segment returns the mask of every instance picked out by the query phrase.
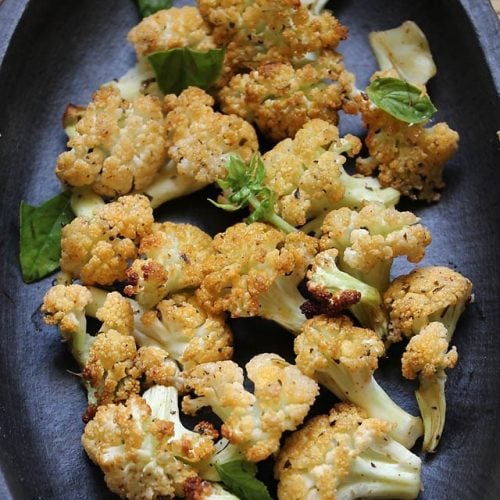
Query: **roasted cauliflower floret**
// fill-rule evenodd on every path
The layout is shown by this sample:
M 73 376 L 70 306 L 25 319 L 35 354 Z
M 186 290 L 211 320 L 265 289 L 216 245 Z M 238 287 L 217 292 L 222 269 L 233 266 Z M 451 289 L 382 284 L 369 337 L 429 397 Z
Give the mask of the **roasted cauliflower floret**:
M 135 49 L 138 57 L 148 55 L 155 52 L 165 51 L 170 49 L 187 47 L 201 51 L 216 48 L 210 33 L 210 27 L 203 19 L 196 7 L 184 6 L 179 8 L 173 7 L 159 11 L 145 18 L 129 32 L 128 39 Z
M 254 384 L 254 393 L 246 391 L 243 386 L 243 370 L 232 361 L 202 364 L 185 373 L 187 387 L 196 393 L 195 399 L 188 396 L 183 399 L 183 411 L 191 415 L 204 406 L 210 406 L 224 423 L 221 430 L 224 437 L 244 452 L 247 460 L 255 462 L 265 459 L 279 449 L 279 441 L 283 432 L 287 430 L 294 430 L 304 419 L 318 393 L 318 386 L 314 381 L 302 374 L 298 368 L 288 363 L 277 354 L 261 354 L 251 359 L 246 366 L 248 377 Z
M 338 121 L 338 110 L 342 107 L 344 96 L 352 86 L 352 75 L 345 71 L 342 62 L 342 55 L 332 51 L 323 53 L 317 59 L 297 68 L 287 62 L 272 62 L 265 64 L 250 72 L 234 76 L 226 87 L 222 88 L 219 94 L 222 110 L 226 113 L 233 113 L 256 125 L 263 134 L 275 141 L 295 136 L 296 132 L 310 119 L 320 118 L 335 125 Z
M 449 351 L 449 342 L 447 338 L 447 329 L 442 323 L 432 322 L 423 328 L 421 332 L 411 338 L 402 357 L 402 372 L 404 377 L 411 380 L 419 377 L 419 387 L 415 393 L 424 424 L 424 434 L 423 449 L 427 452 L 434 452 L 441 438 L 444 427 L 446 415 L 445 385 L 447 377 L 444 369 L 454 368 L 458 359 L 456 348 L 452 347 Z
M 132 335 L 134 330 L 134 318 L 132 306 L 128 300 L 117 292 L 111 292 L 107 295 L 103 304 L 96 310 L 95 315 L 98 320 L 102 322 L 102 325 L 100 329 L 101 332 L 105 332 L 111 329 L 115 330 L 124 335 Z
M 338 263 L 339 269 L 348 273 L 383 292 L 389 287 L 391 266 L 394 258 L 405 255 L 411 263 L 417 263 L 424 257 L 426 248 L 431 242 L 431 236 L 428 230 L 418 223 L 420 219 L 411 212 L 401 212 L 392 207 L 386 208 L 382 203 L 368 203 L 359 212 L 345 207 L 331 212 L 327 215 L 321 228 L 321 235 L 320 246 L 322 250 L 332 248 L 336 248 L 339 252 Z
M 337 127 L 319 119 L 314 119 L 305 124 L 297 133 L 294 139 L 286 139 L 277 144 L 273 149 L 264 154 L 263 159 L 266 166 L 266 177 L 264 183 L 277 197 L 276 207 L 278 215 L 294 226 L 301 226 L 311 219 L 323 217 L 330 210 L 344 206 L 353 207 L 360 207 L 364 201 L 379 201 L 388 206 L 392 206 L 399 201 L 399 194 L 393 189 L 381 189 L 376 179 L 350 177 L 343 168 L 346 158 L 343 153 L 353 156 L 359 152 L 361 144 L 357 137 L 350 135 L 340 138 Z
M 415 200 L 436 201 L 441 197 L 439 192 L 445 185 L 442 178 L 444 164 L 449 161 L 458 149 L 459 134 L 444 123 L 438 123 L 430 127 L 425 127 L 425 123 L 411 124 L 398 120 L 371 103 L 364 94 L 360 94 L 360 108 L 363 122 L 368 131 L 365 140 L 369 155 L 367 158 L 357 158 L 356 170 L 363 175 L 376 175 L 383 186 L 395 188 L 403 195 Z M 378 73 L 375 77 L 384 75 L 384 73 Z
M 167 158 L 166 130 L 160 100 L 151 96 L 140 96 L 130 101 L 123 98 L 115 86 L 107 84 L 94 93 L 92 100 L 75 126 L 73 135 L 69 139 L 67 144 L 69 149 L 58 157 L 55 173 L 60 180 L 71 187 L 80 187 L 87 186 L 100 195 L 112 198 L 146 188 L 153 180 Z
M 130 296 L 135 295 L 138 302 L 146 308 L 151 308 L 170 293 L 187 288 L 194 288 L 200 285 L 203 275 L 202 267 L 204 260 L 213 253 L 211 237 L 194 225 L 168 222 L 154 224 L 151 233 L 142 238 L 139 250 L 140 258 L 135 260 L 126 271 L 128 283 L 123 291 Z
M 156 346 L 145 346 L 138 349 L 134 362 L 137 369 L 141 374 L 143 378 L 142 383 L 143 387 L 148 388 L 155 385 L 172 386 L 182 390 L 182 381 L 180 377 L 180 371 L 177 364 L 164 349 Z
M 317 240 L 299 232 L 286 235 L 280 231 L 263 223 L 239 223 L 214 237 L 213 244 L 215 253 L 206 259 L 204 267 L 205 277 L 196 293 L 204 307 L 215 313 L 230 312 L 232 317 L 260 316 L 275 321 L 293 332 L 298 332 L 305 319 L 299 309 L 304 300 L 297 288 L 317 250 Z
M 139 195 L 123 196 L 116 201 L 99 207 L 95 209 L 93 215 L 77 217 L 69 224 L 63 227 L 61 243 L 61 269 L 86 284 L 110 285 L 119 280 L 124 280 L 129 261 L 137 257 L 137 246 L 142 238 L 151 231 L 153 220 L 152 210 L 146 197 Z
M 278 456 L 275 467 L 275 476 L 278 481 L 278 498 L 296 500 L 319 498 L 325 499 L 388 498 L 413 499 L 419 495 L 421 484 L 420 476 L 421 460 L 389 436 L 391 424 L 380 419 L 370 418 L 361 410 L 352 405 L 342 403 L 335 406 L 328 415 L 321 415 L 313 418 L 300 430 L 295 432 L 287 439 Z
M 343 316 L 332 318 L 318 316 L 305 323 L 302 332 L 295 340 L 296 363 L 303 373 L 313 378 L 326 387 L 342 400 L 354 403 L 364 409 L 370 417 L 379 418 L 392 422 L 394 426 L 389 432 L 391 437 L 410 449 L 423 432 L 421 419 L 409 414 L 397 405 L 378 384 L 373 375 L 378 366 L 378 358 L 385 353 L 384 345 L 375 332 L 368 329 L 355 327 L 347 317 Z
M 471 299 L 472 285 L 470 281 L 459 273 L 448 268 L 439 266 L 429 266 L 416 269 L 407 275 L 397 277 L 384 294 L 384 303 L 389 314 L 390 322 L 389 342 L 399 342 L 405 337 L 409 338 L 417 334 L 428 324 L 435 321 L 442 323 L 447 329 L 447 340 L 450 341 L 455 330 L 457 323 L 467 304 Z
M 250 3 L 239 0 L 228 2 L 217 0 L 198 0 L 198 6 L 203 17 L 213 28 L 212 34 L 216 45 L 226 47 L 225 73 L 231 75 L 267 62 L 282 62 L 301 58 L 311 52 L 319 52 L 324 49 L 334 49 L 347 35 L 347 29 L 329 12 L 324 12 L 319 15 L 314 15 L 297 0 L 278 1 L 274 0 L 260 0 Z
M 113 404 L 102 406 L 98 409 L 94 419 L 87 424 L 82 439 L 83 446 L 92 461 L 103 470 L 108 487 L 122 498 L 139 499 L 153 499 L 162 496 L 167 497 L 184 496 L 184 486 L 189 479 L 198 477 L 196 471 L 183 460 L 199 459 L 213 452 L 213 445 L 210 439 L 182 428 L 178 423 L 177 392 L 172 388 L 157 386 L 144 393 L 144 399 L 136 395 L 132 395 L 125 404 Z
M 241 118 L 233 115 L 225 115 L 215 112 L 212 108 L 214 102 L 213 98 L 199 88 L 189 87 L 178 96 L 172 95 L 165 96 L 164 107 L 166 113 L 167 143 L 169 157 L 175 162 L 180 176 L 187 176 L 205 185 L 212 183 L 219 178 L 224 177 L 225 171 L 225 162 L 229 153 L 236 153 L 248 162 L 258 148 L 257 138 L 253 127 Z
M 310 300 L 302 306 L 302 311 L 309 318 L 322 313 L 330 315 L 335 315 L 348 308 L 363 327 L 373 329 L 384 341 L 388 334 L 388 321 L 386 311 L 384 310 L 382 296 L 378 289 L 366 283 L 339 269 L 336 262 L 338 254 L 337 249 L 328 249 L 317 254 L 312 265 L 307 274 L 307 287 L 310 293 Z
M 135 336 L 139 345 L 149 345 L 161 347 L 186 370 L 203 363 L 226 360 L 232 358 L 232 334 L 222 315 L 215 315 L 204 310 L 196 297 L 188 294 L 175 294 L 170 299 L 161 301 L 154 310 L 141 312 L 136 308 Z

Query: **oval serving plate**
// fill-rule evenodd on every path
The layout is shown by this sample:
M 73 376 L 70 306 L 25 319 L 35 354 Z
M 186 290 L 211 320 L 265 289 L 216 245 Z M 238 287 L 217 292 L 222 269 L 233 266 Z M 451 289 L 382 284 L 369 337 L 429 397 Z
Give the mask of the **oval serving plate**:
M 97 499 L 114 498 L 106 489 L 101 473 L 87 459 L 80 445 L 85 397 L 78 381 L 67 372 L 76 368 L 54 329 L 43 326 L 38 310 L 44 291 L 50 286 L 51 278 L 29 286 L 22 283 L 18 265 L 18 209 L 21 198 L 36 205 L 58 192 L 60 186 L 52 172 L 56 156 L 66 146 L 60 118 L 67 103 L 86 103 L 98 85 L 124 73 L 133 64 L 134 56 L 125 33 L 139 20 L 134 1 L 62 0 L 43 1 L 7 0 L 0 3 L 0 163 L 3 195 L 0 199 L 1 268 L 0 293 L 1 315 L 0 366 L 0 499 Z M 500 498 L 500 435 L 497 424 L 500 416 L 500 341 L 496 333 L 500 323 L 499 196 L 500 192 L 499 145 L 500 111 L 497 87 L 500 80 L 499 25 L 488 0 L 371 0 L 331 1 L 336 16 L 350 28 L 350 38 L 340 46 L 348 68 L 356 74 L 359 88 L 365 86 L 376 65 L 367 43 L 368 31 L 392 28 L 407 19 L 415 20 L 427 35 L 439 72 L 429 85 L 429 92 L 439 111 L 436 120 L 445 120 L 462 135 L 459 152 L 445 169 L 447 186 L 439 205 L 404 204 L 418 213 L 434 235 L 424 263 L 453 266 L 473 281 L 476 301 L 466 309 L 454 338 L 460 357 L 458 367 L 449 372 L 447 425 L 437 455 L 424 458 L 422 499 L 450 499 L 471 500 Z M 242 363 L 258 352 L 275 351 L 289 358 L 293 355 L 291 336 L 268 322 L 249 319 L 234 321 L 236 359 Z M 214 235 L 234 221 L 204 201 L 215 192 L 208 190 L 171 203 L 159 210 L 158 217 L 193 222 Z M 411 385 L 400 380 L 398 362 L 383 362 L 377 377 L 402 406 L 415 412 Z M 263 464 L 260 476 L 272 486 L 271 464 Z M 323 411 L 334 401 L 326 396 L 315 411 Z M 398 262 L 395 273 L 407 272 L 409 266 Z

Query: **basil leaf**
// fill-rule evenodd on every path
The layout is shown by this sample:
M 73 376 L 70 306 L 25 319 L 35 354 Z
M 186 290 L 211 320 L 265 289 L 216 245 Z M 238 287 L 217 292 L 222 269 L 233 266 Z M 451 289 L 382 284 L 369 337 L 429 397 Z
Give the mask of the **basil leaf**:
M 405 81 L 394 78 L 381 78 L 375 80 L 366 88 L 366 92 L 371 101 L 378 107 L 397 119 L 411 124 L 424 122 L 430 119 L 433 114 L 437 111 L 433 104 L 427 95 L 423 94 L 421 90 Z
M 223 483 L 229 491 L 243 500 L 272 500 L 266 486 L 259 480 L 255 476 L 257 469 L 256 464 L 242 460 L 236 460 L 220 464 L 215 464 L 216 469 Z
M 27 283 L 43 278 L 59 267 L 61 233 L 62 226 L 70 222 L 74 217 L 70 204 L 70 192 L 63 192 L 37 207 L 31 206 L 21 200 L 20 209 L 20 262 L 23 279 Z
M 174 93 L 178 95 L 185 89 L 190 86 L 195 86 L 204 89 L 210 88 L 220 75 L 224 58 L 225 49 L 211 49 L 207 51 L 199 51 L 189 48 L 176 48 L 161 52 L 157 52 L 147 56 L 156 74 L 157 83 L 164 94 Z
M 142 16 L 145 17 L 151 15 L 160 10 L 169 9 L 173 4 L 173 0 L 138 0 L 138 6 Z

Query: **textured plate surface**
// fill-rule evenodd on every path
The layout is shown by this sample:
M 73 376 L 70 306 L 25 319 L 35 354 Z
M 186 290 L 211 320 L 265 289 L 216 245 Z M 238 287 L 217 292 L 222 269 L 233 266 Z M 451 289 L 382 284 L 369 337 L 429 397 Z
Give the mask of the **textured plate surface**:
M 36 205 L 58 192 L 58 183 L 52 172 L 57 154 L 65 148 L 60 116 L 68 102 L 86 103 L 98 85 L 122 74 L 135 60 L 125 34 L 139 20 L 134 2 L 119 0 L 48 0 L 44 1 L 6 0 L 0 4 L 0 165 L 2 182 L 0 240 L 0 325 L 0 499 L 111 499 L 98 470 L 90 464 L 80 446 L 81 420 L 85 399 L 77 379 L 66 371 L 76 369 L 54 329 L 43 326 L 38 309 L 50 279 L 28 286 L 22 284 L 18 264 L 18 206 L 22 199 Z M 476 302 L 468 308 L 454 337 L 461 358 L 457 368 L 449 373 L 447 426 L 437 455 L 424 458 L 422 499 L 500 499 L 500 384 L 500 341 L 497 334 L 500 317 L 499 209 L 500 175 L 497 131 L 500 127 L 500 113 L 497 88 L 500 67 L 498 22 L 487 0 L 415 0 L 409 3 L 398 0 L 339 0 L 332 2 L 336 14 L 350 29 L 350 39 L 341 46 L 348 68 L 356 73 L 361 88 L 376 67 L 365 37 L 370 30 L 392 28 L 408 18 L 417 22 L 428 36 L 439 74 L 430 82 L 429 91 L 439 110 L 437 120 L 445 120 L 461 134 L 461 148 L 446 170 L 447 188 L 438 206 L 406 205 L 419 213 L 435 238 L 423 263 L 453 266 L 474 282 Z M 245 360 L 260 351 L 275 350 L 289 357 L 292 352 L 291 337 L 265 321 L 241 320 L 233 323 L 239 360 Z M 232 221 L 206 203 L 207 191 L 162 208 L 161 217 L 192 221 L 214 234 Z M 396 400 L 409 409 L 415 409 L 409 384 L 399 380 L 397 363 L 383 363 L 378 378 Z M 261 475 L 268 481 L 272 473 L 265 466 Z M 409 270 L 408 265 L 398 264 L 396 272 Z

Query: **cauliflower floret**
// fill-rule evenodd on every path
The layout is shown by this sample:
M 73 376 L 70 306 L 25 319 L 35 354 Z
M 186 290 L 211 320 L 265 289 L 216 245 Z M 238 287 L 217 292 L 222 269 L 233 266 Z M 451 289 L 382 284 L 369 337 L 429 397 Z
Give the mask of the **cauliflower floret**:
M 364 94 L 357 97 L 360 101 L 359 106 L 364 124 L 368 131 L 365 141 L 370 156 L 366 158 L 358 158 L 356 162 L 356 170 L 363 175 L 376 175 L 383 186 L 395 188 L 403 195 L 413 199 L 424 200 L 430 202 L 439 200 L 440 196 L 439 190 L 445 186 L 442 177 L 444 164 L 452 158 L 458 148 L 459 135 L 445 123 L 438 123 L 425 129 L 424 124 L 409 124 L 395 118 L 372 104 Z M 375 77 L 392 73 L 376 73 Z
M 438 322 L 433 322 L 423 328 L 421 332 L 411 338 L 402 357 L 402 373 L 405 378 L 412 380 L 419 376 L 420 386 L 415 393 L 424 424 L 424 435 L 423 448 L 427 453 L 435 451 L 443 432 L 446 415 L 445 385 L 447 377 L 444 369 L 453 368 L 456 364 L 458 357 L 455 346 L 448 350 L 449 346 L 446 327 Z
M 167 300 L 163 300 L 156 306 L 156 310 L 140 312 L 136 307 L 135 338 L 140 346 L 157 346 L 163 349 L 185 369 L 190 369 L 202 363 L 226 360 L 232 358 L 232 334 L 222 315 L 211 314 L 204 310 L 196 297 L 185 294 L 176 294 Z
M 128 284 L 123 291 L 130 296 L 135 295 L 138 302 L 146 308 L 151 308 L 168 294 L 186 288 L 194 288 L 200 285 L 203 275 L 202 266 L 205 259 L 213 253 L 211 237 L 200 229 L 193 225 L 168 222 L 153 224 L 152 232 L 141 240 L 139 251 L 141 258 L 134 261 L 126 271 Z
M 61 181 L 72 187 L 88 186 L 99 195 L 114 197 L 146 188 L 153 180 L 167 158 L 166 130 L 160 100 L 151 96 L 140 96 L 130 101 L 123 99 L 118 89 L 112 85 L 106 85 L 95 92 L 92 100 L 75 126 L 73 135 L 68 140 L 69 151 L 62 153 L 58 158 L 55 172 Z
M 329 12 L 324 12 L 319 15 L 313 15 L 297 0 L 257 0 L 251 3 L 240 0 L 223 1 L 219 0 L 198 0 L 198 6 L 202 15 L 213 28 L 212 35 L 217 46 L 226 46 L 226 74 L 231 75 L 267 62 L 282 62 L 302 58 L 306 53 L 319 52 L 324 49 L 334 49 L 347 35 L 347 29 Z
M 443 323 L 448 332 L 447 340 L 450 341 L 460 317 L 471 298 L 472 290 L 472 285 L 470 281 L 459 273 L 448 268 L 439 266 L 431 266 L 416 269 L 407 275 L 397 277 L 384 294 L 384 303 L 389 314 L 390 321 L 389 342 L 400 342 L 404 336 L 408 338 L 419 333 L 428 323 L 435 321 Z
M 226 87 L 222 88 L 219 94 L 222 110 L 226 113 L 234 113 L 255 124 L 263 134 L 276 141 L 295 136 L 296 132 L 308 121 L 316 117 L 335 124 L 339 121 L 337 111 L 342 107 L 344 96 L 352 87 L 352 75 L 345 71 L 342 61 L 342 56 L 335 51 L 322 53 L 317 59 L 297 68 L 287 62 L 271 62 L 260 66 L 252 72 L 234 76 Z
M 359 212 L 345 207 L 331 212 L 325 217 L 321 230 L 320 246 L 322 250 L 336 248 L 339 252 L 338 266 L 341 270 L 350 274 L 383 292 L 389 286 L 391 266 L 394 258 L 400 256 L 405 255 L 410 262 L 417 263 L 424 257 L 426 248 L 431 242 L 431 236 L 428 230 L 418 223 L 420 219 L 411 212 L 401 212 L 393 208 L 386 208 L 382 203 L 368 203 Z
M 191 431 L 180 429 L 178 424 L 177 395 L 175 389 L 158 386 L 150 390 L 159 389 L 159 393 L 145 393 L 144 397 L 148 402 L 136 395 L 132 395 L 125 404 L 111 404 L 99 407 L 95 416 L 86 426 L 82 439 L 83 446 L 92 461 L 103 470 L 108 487 L 115 493 L 124 498 L 135 499 L 153 499 L 163 497 L 184 496 L 184 487 L 188 479 L 197 477 L 196 471 L 182 460 L 190 458 L 191 451 L 196 450 L 200 452 L 198 459 L 213 452 L 213 443 L 210 447 L 210 439 L 199 435 L 194 440 Z
M 225 115 L 213 111 L 212 107 L 214 103 L 213 98 L 199 88 L 189 87 L 177 97 L 173 94 L 165 97 L 164 108 L 167 113 L 165 123 L 168 131 L 167 142 L 169 157 L 175 162 L 179 176 L 189 177 L 205 186 L 226 175 L 225 163 L 229 153 L 235 153 L 242 157 L 245 161 L 249 161 L 258 148 L 257 138 L 253 127 L 241 118 L 234 115 Z
M 301 226 L 311 219 L 316 218 L 321 220 L 328 211 L 342 206 L 359 207 L 363 201 L 379 201 L 388 206 L 393 206 L 399 199 L 398 193 L 392 189 L 381 189 L 375 179 L 353 177 L 348 175 L 343 168 L 346 158 L 342 153 L 352 156 L 358 153 L 361 146 L 359 139 L 349 134 L 343 138 L 339 138 L 338 130 L 336 126 L 319 119 L 314 119 L 305 124 L 297 133 L 294 139 L 286 139 L 277 144 L 273 149 L 264 154 L 263 159 L 266 166 L 266 176 L 264 183 L 277 197 L 276 209 L 278 214 L 293 226 Z
M 376 381 L 373 375 L 378 366 L 378 358 L 385 353 L 384 345 L 375 332 L 368 329 L 354 327 L 349 318 L 342 316 L 331 318 L 324 316 L 318 316 L 305 323 L 302 332 L 295 340 L 296 363 L 303 373 L 313 378 L 326 387 L 342 400 L 353 402 L 365 410 L 370 417 L 382 418 L 395 424 L 390 431 L 391 437 L 410 449 L 423 432 L 421 419 L 409 414 L 396 404 Z
M 318 498 L 325 499 L 387 498 L 414 499 L 419 495 L 421 484 L 420 476 L 421 462 L 419 458 L 389 437 L 390 424 L 382 420 L 367 417 L 365 413 L 353 405 L 342 403 L 335 406 L 328 415 L 315 416 L 300 430 L 294 433 L 287 439 L 278 456 L 275 467 L 275 476 L 278 481 L 278 498 L 283 499 L 298 500 Z
M 180 390 L 182 389 L 182 381 L 180 378 L 180 371 L 176 362 L 170 357 L 168 352 L 161 348 L 156 346 L 145 346 L 138 349 L 134 362 L 136 367 L 143 377 L 142 384 L 146 389 L 154 385 L 173 386 Z
M 155 52 L 166 51 L 170 49 L 188 47 L 202 51 L 216 47 L 210 34 L 210 27 L 203 19 L 196 7 L 184 6 L 179 8 L 173 7 L 159 11 L 145 18 L 129 32 L 128 39 L 135 48 L 138 57 L 148 55 Z
M 105 332 L 111 329 L 117 331 L 123 335 L 132 335 L 134 330 L 134 318 L 131 304 L 121 295 L 117 292 L 110 292 L 106 297 L 105 302 L 97 309 L 95 314 L 96 318 L 102 322 L 102 325 L 100 329 L 101 332 Z
M 71 223 L 63 227 L 61 243 L 61 270 L 70 274 L 74 278 L 78 278 L 85 284 L 94 284 L 109 285 L 118 280 L 124 280 L 129 261 L 137 256 L 137 245 L 143 236 L 150 232 L 153 224 L 153 216 L 151 207 L 146 197 L 138 195 L 120 197 L 117 201 L 96 208 L 92 216 L 83 216 L 75 218 Z
M 318 386 L 314 381 L 302 374 L 298 368 L 288 363 L 278 355 L 265 353 L 252 358 L 246 366 L 248 377 L 254 384 L 254 393 L 247 392 L 243 386 L 243 370 L 232 361 L 202 364 L 185 373 L 187 388 L 193 390 L 198 397 L 193 399 L 188 396 L 183 399 L 182 407 L 184 412 L 192 414 L 205 406 L 211 406 L 213 411 L 223 420 L 222 435 L 244 452 L 247 460 L 255 462 L 265 459 L 279 449 L 279 441 L 283 432 L 287 430 L 293 430 L 302 423 L 318 393 Z
M 317 250 L 317 240 L 299 232 L 286 235 L 280 231 L 264 223 L 239 223 L 214 237 L 213 244 L 215 253 L 207 258 L 204 265 L 205 277 L 196 293 L 204 307 L 215 313 L 229 311 L 232 317 L 260 316 L 275 321 L 293 332 L 299 332 L 305 318 L 300 311 L 300 305 L 305 301 L 297 288 Z

